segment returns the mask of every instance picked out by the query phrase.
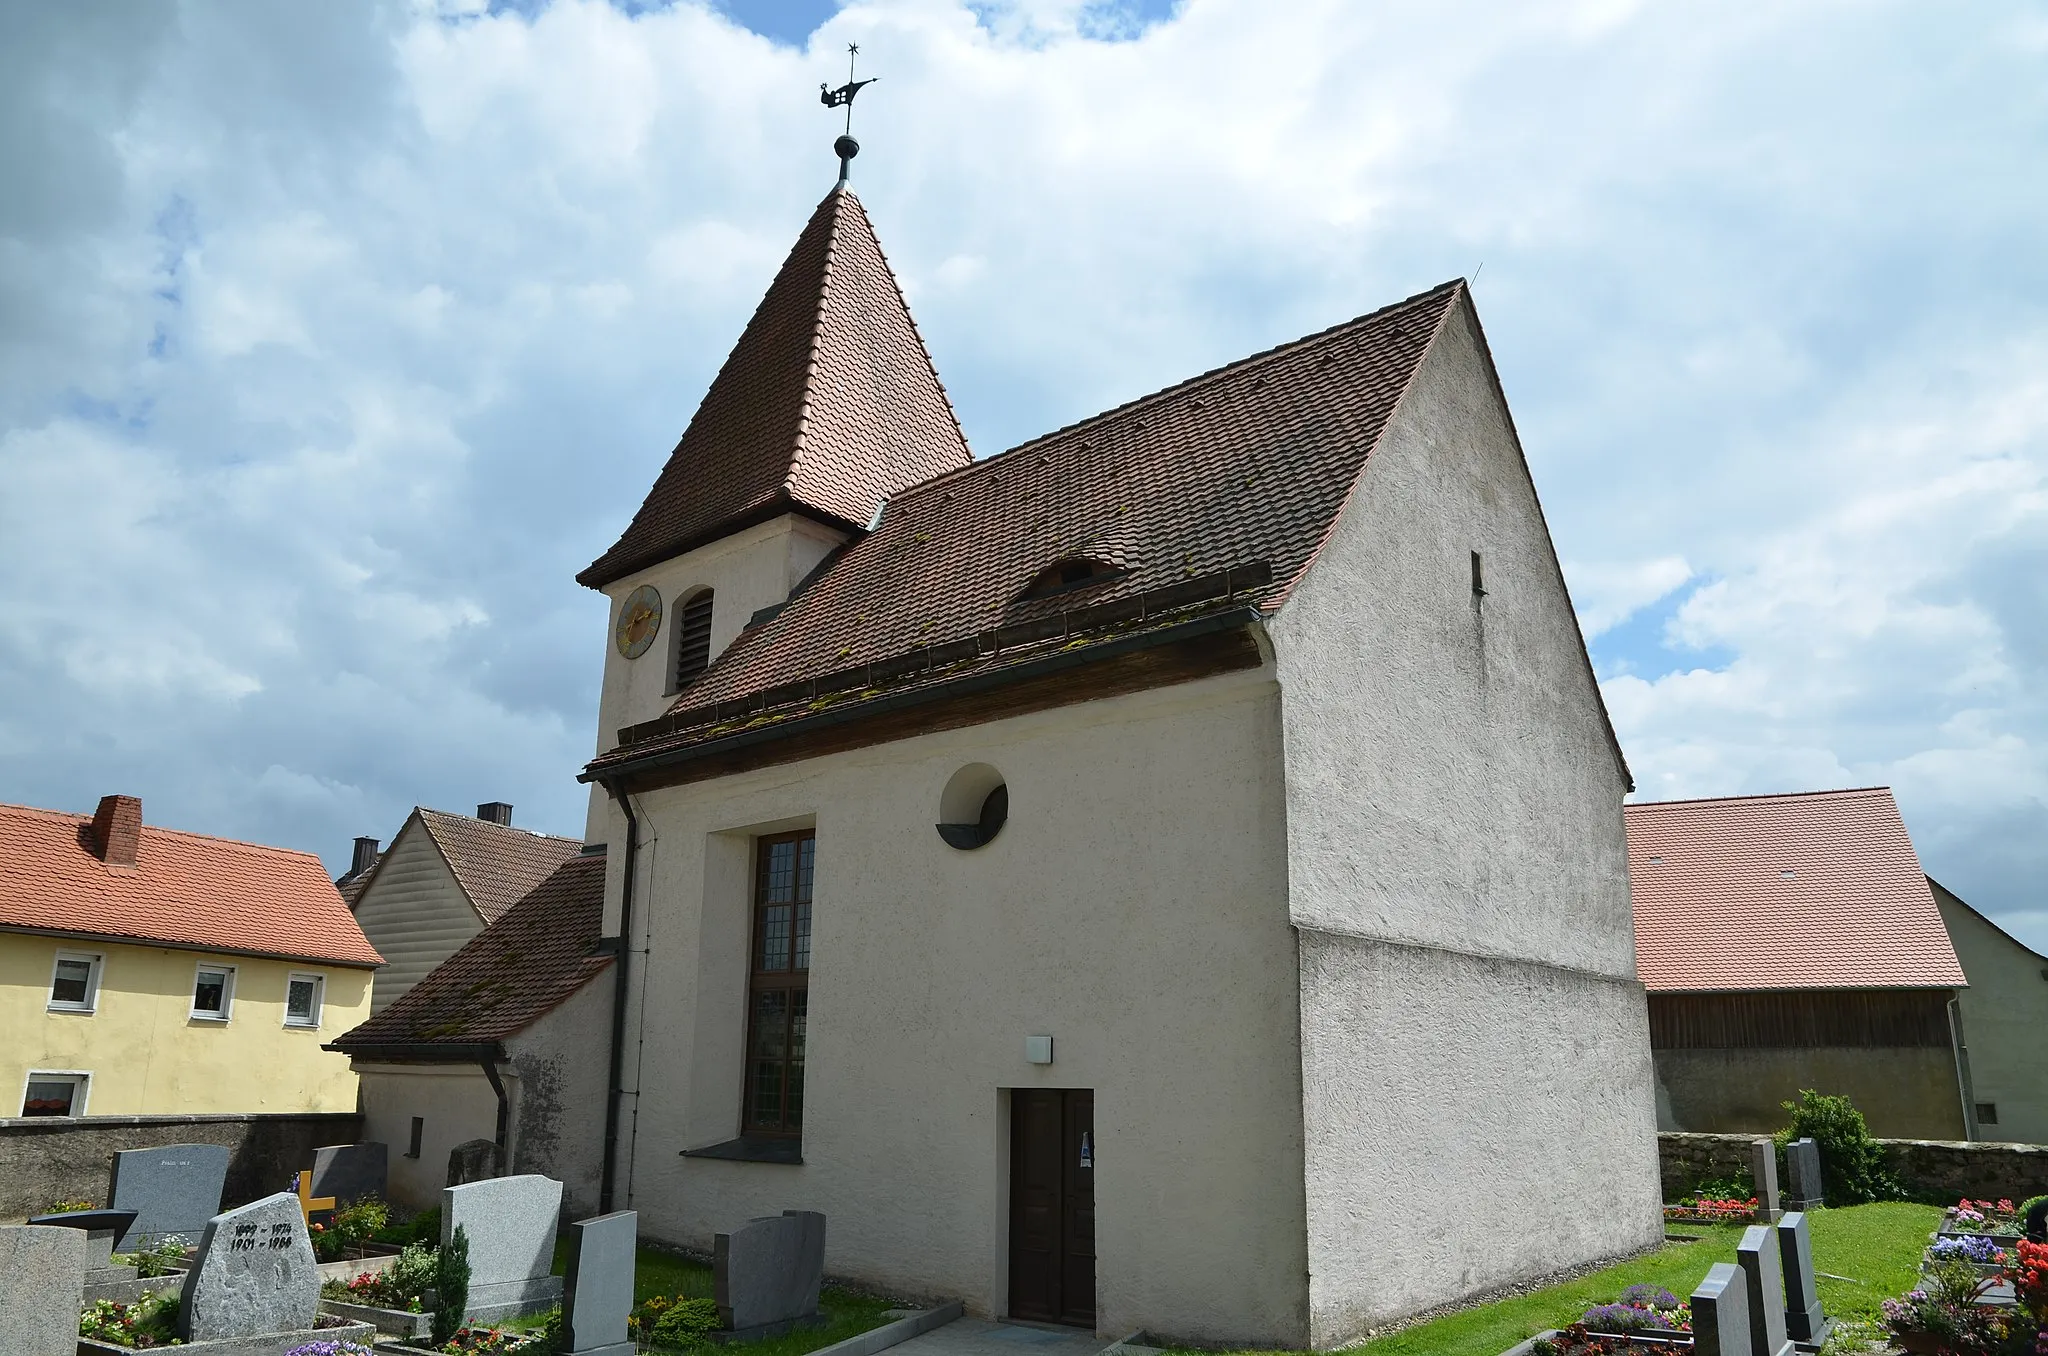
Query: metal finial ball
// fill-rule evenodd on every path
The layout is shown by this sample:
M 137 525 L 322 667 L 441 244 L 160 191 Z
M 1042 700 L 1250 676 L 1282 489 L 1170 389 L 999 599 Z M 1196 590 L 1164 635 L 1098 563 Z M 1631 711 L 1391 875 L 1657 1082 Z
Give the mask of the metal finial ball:
M 849 160 L 857 155 L 860 149 L 858 141 L 849 135 L 843 135 L 835 140 L 833 148 L 836 154 L 843 160 Z

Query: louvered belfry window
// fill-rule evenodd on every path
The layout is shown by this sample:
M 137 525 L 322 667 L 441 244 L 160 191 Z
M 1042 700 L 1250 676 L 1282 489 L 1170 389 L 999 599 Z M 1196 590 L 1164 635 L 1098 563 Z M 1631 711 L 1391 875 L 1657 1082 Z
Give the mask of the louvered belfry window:
M 813 830 L 758 839 L 751 947 L 744 1134 L 795 1137 L 801 1130 L 815 842 Z
M 691 596 L 682 606 L 677 623 L 675 686 L 678 690 L 690 683 L 709 666 L 713 601 L 713 590 L 705 589 Z

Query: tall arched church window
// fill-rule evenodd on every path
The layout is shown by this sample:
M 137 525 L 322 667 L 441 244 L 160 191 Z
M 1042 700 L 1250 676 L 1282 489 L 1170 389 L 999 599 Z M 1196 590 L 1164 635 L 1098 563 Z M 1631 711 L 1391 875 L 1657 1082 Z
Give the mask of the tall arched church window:
M 704 589 L 688 597 L 682 604 L 677 614 L 674 686 L 677 690 L 689 684 L 709 666 L 711 655 L 711 629 L 714 597 L 712 589 Z

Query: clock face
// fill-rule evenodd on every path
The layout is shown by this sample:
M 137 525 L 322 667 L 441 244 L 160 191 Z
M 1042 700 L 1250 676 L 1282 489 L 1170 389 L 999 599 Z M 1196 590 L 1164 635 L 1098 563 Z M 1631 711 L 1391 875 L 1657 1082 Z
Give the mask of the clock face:
M 629 659 L 637 658 L 651 646 L 660 627 L 662 612 L 662 598 L 652 585 L 642 585 L 629 594 L 622 605 L 615 628 L 615 643 L 622 656 Z

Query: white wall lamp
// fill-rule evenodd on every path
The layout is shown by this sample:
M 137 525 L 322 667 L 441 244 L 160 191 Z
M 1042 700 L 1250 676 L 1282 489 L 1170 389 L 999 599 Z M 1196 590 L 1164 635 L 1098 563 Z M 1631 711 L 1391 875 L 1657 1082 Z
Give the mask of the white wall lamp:
M 1032 1035 L 1025 1038 L 1025 1057 L 1029 1063 L 1037 1065 L 1051 1065 L 1053 1061 L 1053 1038 L 1049 1035 Z

